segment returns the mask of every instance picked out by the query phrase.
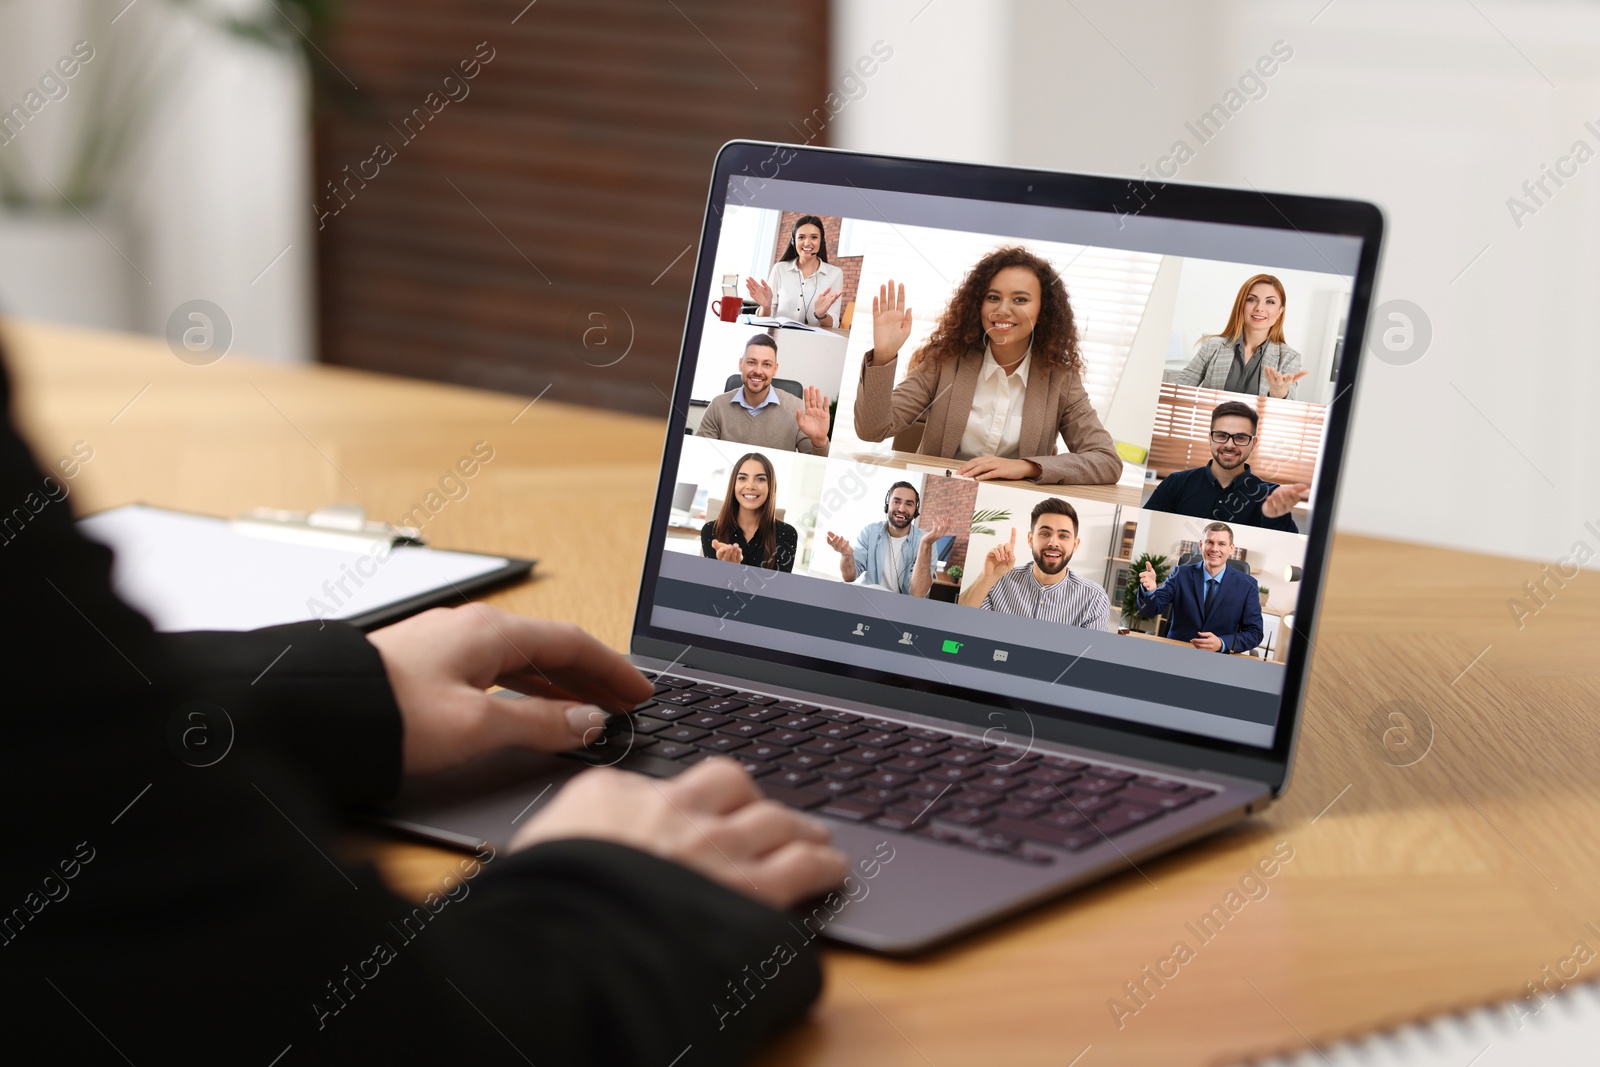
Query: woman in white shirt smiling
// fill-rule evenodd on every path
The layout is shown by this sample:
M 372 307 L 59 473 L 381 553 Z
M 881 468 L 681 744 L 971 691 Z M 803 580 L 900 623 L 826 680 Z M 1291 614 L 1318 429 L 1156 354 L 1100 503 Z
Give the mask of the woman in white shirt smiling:
M 1020 247 L 1007 247 L 992 252 L 977 263 L 959 285 L 928 341 L 914 354 L 903 381 L 895 386 L 896 360 L 911 331 L 911 315 L 903 285 L 884 284 L 873 301 L 873 348 L 866 353 L 855 405 L 856 431 L 864 441 L 883 441 L 926 417 L 918 452 L 965 461 L 957 473 L 978 479 L 1032 480 L 1048 484 L 1112 484 L 1124 468 L 1082 385 L 1079 334 L 1064 283 L 1049 262 Z M 1057 436 L 1067 445 L 1067 454 L 1057 453 Z
M 759 306 L 759 315 L 790 318 L 812 326 L 831 328 L 837 325 L 837 303 L 843 294 L 844 282 L 842 269 L 828 262 L 827 244 L 822 218 L 806 214 L 795 221 L 788 247 L 781 258 L 774 263 L 765 282 L 747 277 L 746 284 L 751 297 Z

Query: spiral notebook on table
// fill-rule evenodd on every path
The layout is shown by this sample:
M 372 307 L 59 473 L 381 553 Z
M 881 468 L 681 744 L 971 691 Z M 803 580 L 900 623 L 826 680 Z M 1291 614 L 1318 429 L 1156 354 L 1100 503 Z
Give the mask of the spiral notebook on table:
M 531 560 L 429 548 L 402 536 L 247 518 L 231 520 L 133 504 L 93 514 L 78 521 L 80 533 L 114 550 L 113 585 L 119 596 L 145 614 L 159 631 L 240 630 L 318 619 L 335 619 L 366 628 L 387 624 L 432 606 L 464 603 L 469 594 L 527 575 L 534 564 Z
M 1289 1055 L 1239 1062 L 1238 1067 L 1502 1067 L 1589 1067 L 1600 1062 L 1600 981 L 1567 987 L 1539 999 L 1519 998 L 1467 1011 L 1436 1016 L 1394 1029 Z

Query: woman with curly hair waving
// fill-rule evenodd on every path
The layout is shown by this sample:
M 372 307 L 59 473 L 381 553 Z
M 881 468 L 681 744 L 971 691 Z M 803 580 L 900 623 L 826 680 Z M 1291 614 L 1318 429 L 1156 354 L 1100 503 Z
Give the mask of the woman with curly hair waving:
M 1080 341 L 1072 309 L 1062 278 L 1046 260 L 1020 247 L 1003 247 L 983 257 L 962 280 L 928 341 L 913 355 L 903 382 L 894 386 L 897 356 L 910 335 L 911 317 L 903 286 L 888 280 L 873 301 L 873 348 L 866 353 L 855 405 L 856 432 L 864 441 L 885 441 L 925 418 L 919 453 L 965 461 L 957 473 L 981 480 L 1032 480 L 1047 484 L 1112 484 L 1121 476 L 1122 464 L 1082 385 Z M 1057 435 L 1067 444 L 1067 454 L 1057 453 Z

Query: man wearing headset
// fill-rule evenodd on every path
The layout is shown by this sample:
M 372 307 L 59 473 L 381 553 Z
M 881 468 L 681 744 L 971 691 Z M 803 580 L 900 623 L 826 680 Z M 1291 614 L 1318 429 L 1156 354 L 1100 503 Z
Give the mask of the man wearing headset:
M 846 583 L 856 581 L 919 597 L 926 597 L 932 585 L 932 550 L 936 541 L 947 533 L 947 523 L 935 519 L 926 529 L 916 524 L 920 512 L 920 494 L 912 482 L 898 481 L 891 486 L 884 500 L 885 521 L 869 524 L 860 531 L 853 545 L 841 535 L 830 531 L 827 535 L 828 544 L 840 554 L 841 577 Z

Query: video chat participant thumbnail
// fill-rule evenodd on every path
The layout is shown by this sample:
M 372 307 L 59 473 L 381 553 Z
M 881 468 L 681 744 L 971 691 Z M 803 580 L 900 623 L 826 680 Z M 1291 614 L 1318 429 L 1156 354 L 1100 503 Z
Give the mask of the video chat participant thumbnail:
M 728 486 L 717 517 L 705 523 L 701 532 L 702 554 L 707 558 L 789 572 L 793 571 L 798 545 L 797 529 L 776 517 L 777 481 L 772 462 L 761 453 L 753 452 L 740 457 L 731 469 Z
M 1233 529 L 1218 521 L 1205 527 L 1200 560 L 1174 568 L 1165 581 L 1157 586 L 1155 573 L 1149 562 L 1137 577 L 1141 586 L 1135 597 L 1139 615 L 1150 618 L 1170 609 L 1172 622 L 1167 636 L 1172 640 L 1189 641 L 1197 650 L 1227 653 L 1246 652 L 1260 644 L 1264 634 L 1259 588 L 1255 577 L 1226 565 L 1234 552 Z
M 830 400 L 818 387 L 805 386 L 803 399 L 773 385 L 779 372 L 777 340 L 766 334 L 756 334 L 748 340 L 738 366 L 742 385 L 712 398 L 696 431 L 696 436 L 761 447 L 826 456 L 829 448 Z
M 920 511 L 920 493 L 910 482 L 898 481 L 891 486 L 885 498 L 885 520 L 862 527 L 853 544 L 842 535 L 829 531 L 826 542 L 840 555 L 841 579 L 847 583 L 859 580 L 865 584 L 919 597 L 926 597 L 932 585 L 932 552 L 935 542 L 949 532 L 948 523 L 935 518 L 926 529 L 916 524 Z
M 1258 439 L 1258 415 L 1251 405 L 1237 401 L 1225 401 L 1213 409 L 1208 440 L 1212 458 L 1205 466 L 1172 473 L 1162 480 L 1144 505 L 1145 509 L 1226 521 L 1295 533 L 1299 530 L 1291 514 L 1293 507 L 1309 498 L 1310 486 L 1303 483 L 1286 485 L 1270 482 L 1255 475 L 1247 462 Z
M 1169 381 L 1173 384 L 1294 400 L 1298 390 L 1298 382 L 1310 372 L 1301 369 L 1302 355 L 1286 343 L 1283 318 L 1286 307 L 1286 291 L 1281 281 L 1271 274 L 1257 274 L 1247 279 L 1239 290 L 1223 331 L 1202 338 L 1191 361 Z
M 957 473 L 981 480 L 1006 479 L 1055 484 L 1113 484 L 1121 477 L 1123 465 L 1081 382 L 1082 357 L 1078 329 L 1064 283 L 1050 262 L 1018 246 L 992 251 L 973 266 L 958 287 L 927 342 L 913 355 L 904 380 L 894 385 L 898 355 L 910 336 L 912 319 L 904 288 L 888 280 L 873 301 L 873 346 L 865 355 L 854 411 L 856 432 L 863 441 L 889 440 L 926 416 L 919 453 L 964 461 Z M 1068 454 L 1057 454 L 1057 435 L 1066 443 Z
M 838 305 L 845 288 L 843 271 L 829 261 L 823 218 L 807 214 L 796 220 L 785 252 L 772 266 L 765 282 L 747 277 L 746 284 L 750 297 L 758 304 L 758 314 L 792 319 L 813 327 L 832 328 L 837 325 L 840 311 Z
M 1058 497 L 1048 497 L 1038 503 L 1031 512 L 1027 544 L 1032 562 L 1016 565 L 1016 530 L 1013 526 L 1008 543 L 998 544 L 987 553 L 983 570 L 977 581 L 960 595 L 960 604 L 1097 630 L 1108 630 L 1111 599 L 1100 585 L 1086 581 L 1067 567 L 1080 542 L 1078 514 L 1070 502 Z

